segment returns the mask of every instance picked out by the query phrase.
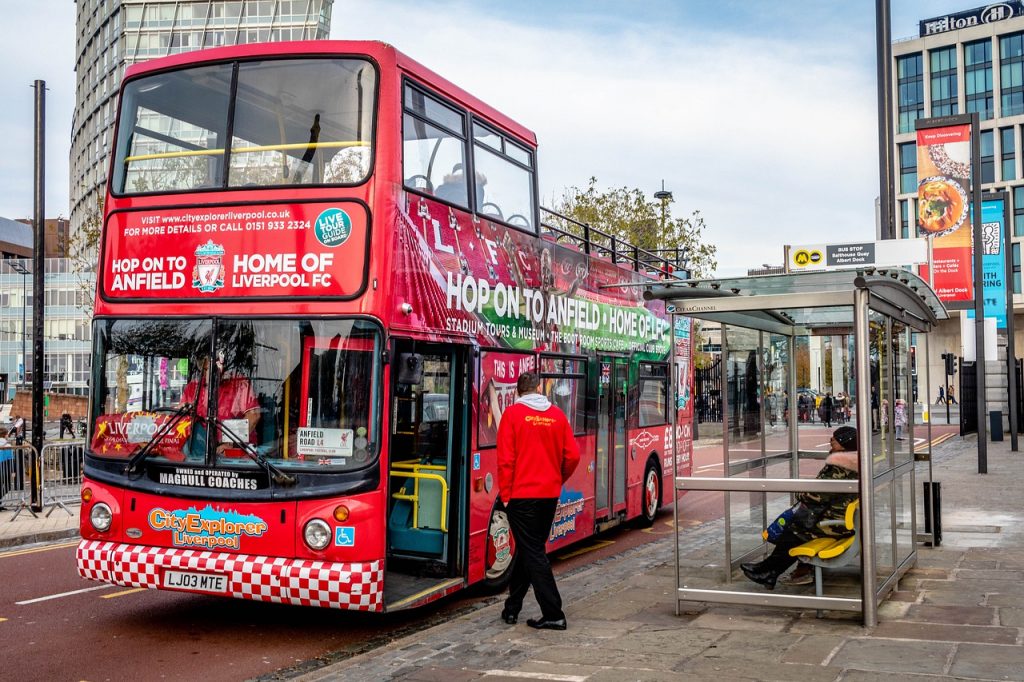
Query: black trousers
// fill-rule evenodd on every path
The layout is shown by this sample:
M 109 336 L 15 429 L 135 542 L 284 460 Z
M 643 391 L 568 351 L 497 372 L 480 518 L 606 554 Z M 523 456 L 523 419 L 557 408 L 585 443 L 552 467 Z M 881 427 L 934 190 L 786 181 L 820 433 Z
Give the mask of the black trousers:
M 564 619 L 561 599 L 545 549 L 545 544 L 549 535 L 557 503 L 557 498 L 534 498 L 530 499 L 511 499 L 506 508 L 517 551 L 510 580 L 510 593 L 505 602 L 505 610 L 510 613 L 518 614 L 522 608 L 524 599 L 531 585 L 541 609 L 542 618 L 549 620 Z

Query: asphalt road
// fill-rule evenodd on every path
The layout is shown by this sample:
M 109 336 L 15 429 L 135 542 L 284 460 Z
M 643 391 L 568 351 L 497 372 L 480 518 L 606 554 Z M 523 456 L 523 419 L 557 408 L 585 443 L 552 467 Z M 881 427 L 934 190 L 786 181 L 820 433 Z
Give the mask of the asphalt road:
M 0 677 L 27 682 L 33 680 L 206 680 L 212 682 L 270 676 L 280 670 L 305 669 L 380 645 L 390 639 L 431 625 L 497 597 L 474 589 L 415 611 L 374 615 L 257 603 L 180 593 L 120 588 L 81 580 L 75 570 L 74 541 L 0 552 Z M 651 529 L 618 528 L 557 553 L 553 562 L 558 575 L 673 532 L 673 516 L 666 508 Z M 723 515 L 722 493 L 694 491 L 684 495 L 680 507 L 681 525 L 695 525 Z M 694 452 L 695 475 L 722 476 L 722 444 L 699 442 Z M 829 430 L 819 426 L 800 429 L 801 449 L 827 449 Z M 730 462 L 754 454 L 751 444 L 734 443 L 730 448 Z M 811 461 L 806 464 L 809 475 L 821 464 Z M 948 429 L 936 428 L 933 437 L 940 437 Z

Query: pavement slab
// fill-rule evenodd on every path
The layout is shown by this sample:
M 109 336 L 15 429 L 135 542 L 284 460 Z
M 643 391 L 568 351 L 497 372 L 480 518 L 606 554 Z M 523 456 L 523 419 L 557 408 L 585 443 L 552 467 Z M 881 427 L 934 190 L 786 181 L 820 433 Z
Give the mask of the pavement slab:
M 961 644 L 957 646 L 949 672 L 954 675 L 970 678 L 993 680 L 1024 680 L 1024 647 L 1019 645 L 1009 646 L 1002 646 L 975 644 Z
M 955 643 L 943 642 L 901 641 L 870 637 L 847 640 L 835 654 L 829 664 L 835 666 L 860 670 L 896 673 L 919 673 L 942 674 L 946 672 L 947 662 L 954 652 Z

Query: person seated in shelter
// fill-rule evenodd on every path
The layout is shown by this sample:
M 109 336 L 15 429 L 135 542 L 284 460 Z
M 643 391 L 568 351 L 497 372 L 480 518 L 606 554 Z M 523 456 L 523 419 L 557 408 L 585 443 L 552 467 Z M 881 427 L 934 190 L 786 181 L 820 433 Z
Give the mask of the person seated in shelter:
M 817 524 L 824 520 L 844 520 L 846 507 L 858 498 L 857 494 L 834 494 L 805 492 L 797 495 L 798 504 L 794 507 L 792 517 L 783 527 L 783 531 L 773 542 L 774 548 L 771 554 L 762 561 L 741 564 L 741 569 L 748 579 L 766 587 L 770 590 L 774 588 L 779 577 L 799 560 L 789 555 L 790 550 L 816 537 L 847 537 L 853 532 L 843 527 L 827 526 L 823 528 Z M 830 452 L 816 478 L 826 480 L 854 480 L 859 477 L 858 432 L 853 426 L 842 426 L 835 430 L 830 441 Z M 808 564 L 803 564 L 786 582 L 791 585 L 808 584 L 813 581 L 813 570 Z

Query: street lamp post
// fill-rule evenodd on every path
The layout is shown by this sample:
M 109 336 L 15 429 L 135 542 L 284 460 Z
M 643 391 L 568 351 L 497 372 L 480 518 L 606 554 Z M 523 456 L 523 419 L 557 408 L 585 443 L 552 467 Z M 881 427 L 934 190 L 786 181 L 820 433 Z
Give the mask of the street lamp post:
M 669 203 L 673 198 L 672 192 L 666 190 L 664 180 L 662 180 L 662 189 L 654 193 L 654 198 L 660 202 L 661 206 L 661 222 L 660 231 L 657 242 L 659 255 L 664 257 L 664 243 L 667 220 L 667 208 Z M 673 267 L 678 267 L 678 251 L 676 251 L 676 257 L 673 262 Z
M 27 301 L 27 277 L 30 272 L 22 261 L 18 260 L 11 260 L 9 264 L 12 270 L 22 275 L 23 281 L 22 310 L 23 314 L 22 334 L 21 378 L 20 384 L 24 385 L 27 372 L 26 337 L 27 337 L 26 317 Z

